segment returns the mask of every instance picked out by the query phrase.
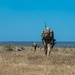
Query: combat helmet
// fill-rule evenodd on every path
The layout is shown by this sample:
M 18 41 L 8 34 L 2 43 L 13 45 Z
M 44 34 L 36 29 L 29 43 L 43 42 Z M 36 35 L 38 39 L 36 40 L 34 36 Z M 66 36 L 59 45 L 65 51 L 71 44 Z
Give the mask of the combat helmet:
M 45 29 L 50 30 L 50 28 L 48 27 Z

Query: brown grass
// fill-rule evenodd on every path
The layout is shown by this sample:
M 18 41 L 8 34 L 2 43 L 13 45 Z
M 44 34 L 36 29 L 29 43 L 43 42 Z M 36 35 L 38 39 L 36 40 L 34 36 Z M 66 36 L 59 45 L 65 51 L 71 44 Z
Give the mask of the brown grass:
M 43 50 L 36 49 L 38 50 L 36 52 L 32 50 L 26 50 L 28 49 L 21 51 L 14 51 L 16 50 L 12 51 L 4 51 L 2 45 L 0 48 L 0 75 L 75 75 L 75 48 L 54 48 L 51 53 L 50 56 L 47 57 L 47 55 L 46 57 Z

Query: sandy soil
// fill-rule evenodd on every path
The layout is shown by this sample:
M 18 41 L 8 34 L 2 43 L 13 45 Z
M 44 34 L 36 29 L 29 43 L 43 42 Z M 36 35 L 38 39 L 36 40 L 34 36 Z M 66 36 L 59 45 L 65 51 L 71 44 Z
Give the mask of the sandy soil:
M 26 47 L 25 50 L 19 51 L 14 51 L 16 50 L 12 51 L 5 51 L 1 45 L 0 47 L 0 75 L 75 75 L 75 48 L 54 48 L 51 53 L 50 56 L 45 56 L 44 51 L 39 49 L 39 47 L 36 51 L 36 52 L 33 50 L 29 50 L 29 47 Z

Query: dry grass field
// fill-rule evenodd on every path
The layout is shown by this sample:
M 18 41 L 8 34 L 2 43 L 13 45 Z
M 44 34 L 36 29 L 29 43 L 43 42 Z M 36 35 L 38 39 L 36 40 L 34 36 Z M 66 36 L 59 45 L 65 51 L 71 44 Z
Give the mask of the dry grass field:
M 24 49 L 26 50 L 18 51 L 13 50 L 15 51 L 7 51 L 3 50 L 3 48 L 4 47 L 0 46 L 0 75 L 75 75 L 75 48 L 54 48 L 51 53 L 50 56 L 45 56 L 44 51 L 39 49 L 38 48 L 36 52 L 35 52 L 32 50 Z

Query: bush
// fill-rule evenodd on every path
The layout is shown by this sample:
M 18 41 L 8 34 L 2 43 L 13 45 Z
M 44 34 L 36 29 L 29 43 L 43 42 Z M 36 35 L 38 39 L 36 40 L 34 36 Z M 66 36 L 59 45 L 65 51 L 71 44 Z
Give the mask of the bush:
M 8 45 L 4 45 L 4 50 L 11 51 L 15 49 L 15 46 L 10 44 L 6 44 Z

